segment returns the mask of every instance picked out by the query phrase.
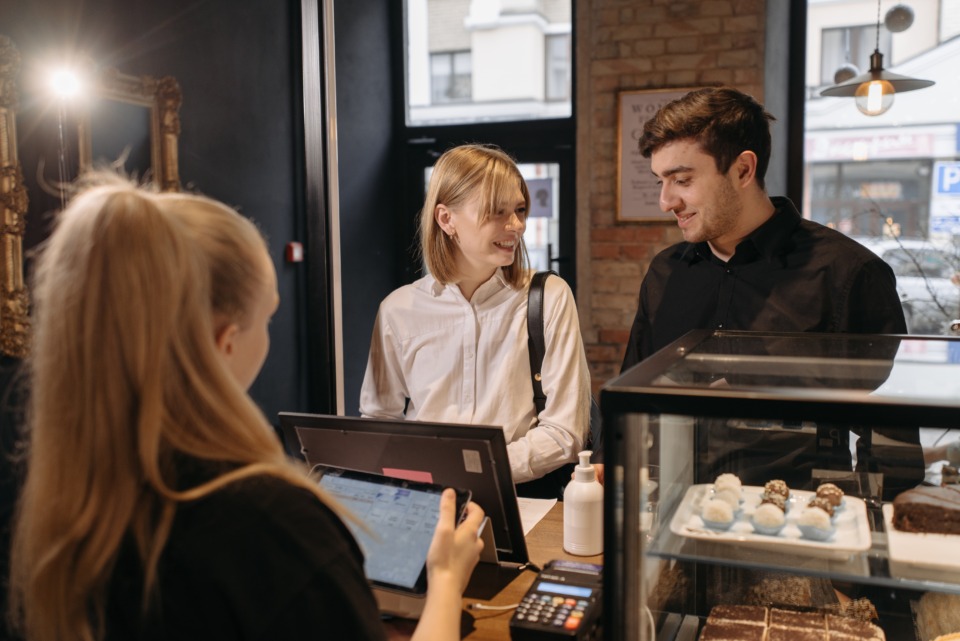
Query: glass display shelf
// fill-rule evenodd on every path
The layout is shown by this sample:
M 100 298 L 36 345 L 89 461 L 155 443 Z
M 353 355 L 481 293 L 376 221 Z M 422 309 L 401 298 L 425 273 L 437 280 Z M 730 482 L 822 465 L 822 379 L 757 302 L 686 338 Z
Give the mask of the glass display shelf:
M 671 563 L 777 572 L 861 588 L 916 593 L 935 591 L 960 596 L 960 565 L 939 562 L 948 557 L 960 559 L 960 536 L 933 547 L 890 529 L 891 497 L 923 480 L 923 465 L 918 436 L 920 428 L 960 429 L 960 339 L 945 337 L 718 331 L 704 330 L 691 332 L 604 385 L 599 395 L 603 414 L 606 471 L 605 518 L 604 625 L 610 639 L 653 639 L 646 613 L 632 604 L 650 604 L 660 568 Z M 783 476 L 804 502 L 822 481 L 853 482 L 847 493 L 859 511 L 855 522 L 847 511 L 845 531 L 837 520 L 837 535 L 819 547 L 793 531 L 765 541 L 746 523 L 719 534 L 704 526 L 698 502 L 724 466 L 734 467 L 743 478 L 744 490 L 760 491 L 765 481 Z M 705 617 L 710 604 L 698 599 L 693 608 L 676 612 L 684 617 Z

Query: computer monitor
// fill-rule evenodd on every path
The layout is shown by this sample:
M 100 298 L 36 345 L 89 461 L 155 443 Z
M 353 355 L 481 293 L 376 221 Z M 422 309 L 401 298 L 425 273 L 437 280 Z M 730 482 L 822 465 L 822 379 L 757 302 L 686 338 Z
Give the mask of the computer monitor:
M 352 417 L 281 412 L 279 416 L 281 428 L 290 450 L 297 446 L 309 465 L 321 464 L 468 489 L 489 518 L 499 562 L 525 564 L 529 560 L 503 432 L 500 427 Z

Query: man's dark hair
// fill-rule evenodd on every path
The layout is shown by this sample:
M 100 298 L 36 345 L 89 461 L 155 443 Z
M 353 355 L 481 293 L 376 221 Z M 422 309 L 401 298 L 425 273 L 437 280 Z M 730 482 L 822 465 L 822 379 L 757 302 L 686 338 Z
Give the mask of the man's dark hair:
M 732 88 L 720 87 L 693 91 L 665 105 L 645 125 L 639 143 L 640 152 L 646 159 L 663 146 L 671 142 L 688 139 L 696 141 L 705 152 L 714 158 L 718 170 L 725 174 L 742 151 L 753 151 L 757 157 L 756 183 L 762 188 L 771 152 L 771 137 L 769 123 L 776 119 L 750 96 Z

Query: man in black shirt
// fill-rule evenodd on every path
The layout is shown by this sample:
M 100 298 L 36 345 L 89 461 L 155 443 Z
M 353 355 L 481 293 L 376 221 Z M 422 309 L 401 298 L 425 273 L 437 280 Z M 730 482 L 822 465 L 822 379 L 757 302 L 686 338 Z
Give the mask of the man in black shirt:
M 803 218 L 787 198 L 769 198 L 763 185 L 771 148 L 769 123 L 774 118 L 751 97 L 731 88 L 709 88 L 692 92 L 665 106 L 646 124 L 639 144 L 661 186 L 660 208 L 674 214 L 685 240 L 661 252 L 653 260 L 641 286 L 639 304 L 623 362 L 624 371 L 694 328 L 804 332 L 907 333 L 893 271 L 879 257 L 845 235 Z M 810 470 L 822 456 L 797 444 L 798 433 L 777 444 L 777 436 L 755 430 L 749 434 L 712 421 L 709 429 L 700 429 L 698 448 L 705 459 L 698 466 L 698 482 L 709 482 L 721 471 L 752 475 L 745 483 L 790 475 L 809 482 Z M 832 444 L 834 459 L 841 453 L 850 467 L 846 433 Z M 745 453 L 751 449 L 767 453 L 768 461 L 759 461 Z M 916 443 L 916 429 L 897 434 Z M 920 456 L 919 446 L 908 448 L 909 456 Z

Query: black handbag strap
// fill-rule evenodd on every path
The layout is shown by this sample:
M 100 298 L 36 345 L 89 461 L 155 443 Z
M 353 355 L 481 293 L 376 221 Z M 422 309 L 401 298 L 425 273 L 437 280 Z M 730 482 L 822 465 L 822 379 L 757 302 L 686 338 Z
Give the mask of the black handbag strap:
M 552 271 L 541 271 L 535 273 L 531 280 L 528 296 L 527 325 L 528 333 L 528 347 L 533 390 L 533 399 L 538 414 L 545 408 L 546 397 L 543 391 L 541 371 L 545 350 L 544 327 L 544 292 L 546 279 L 551 275 L 557 275 Z

